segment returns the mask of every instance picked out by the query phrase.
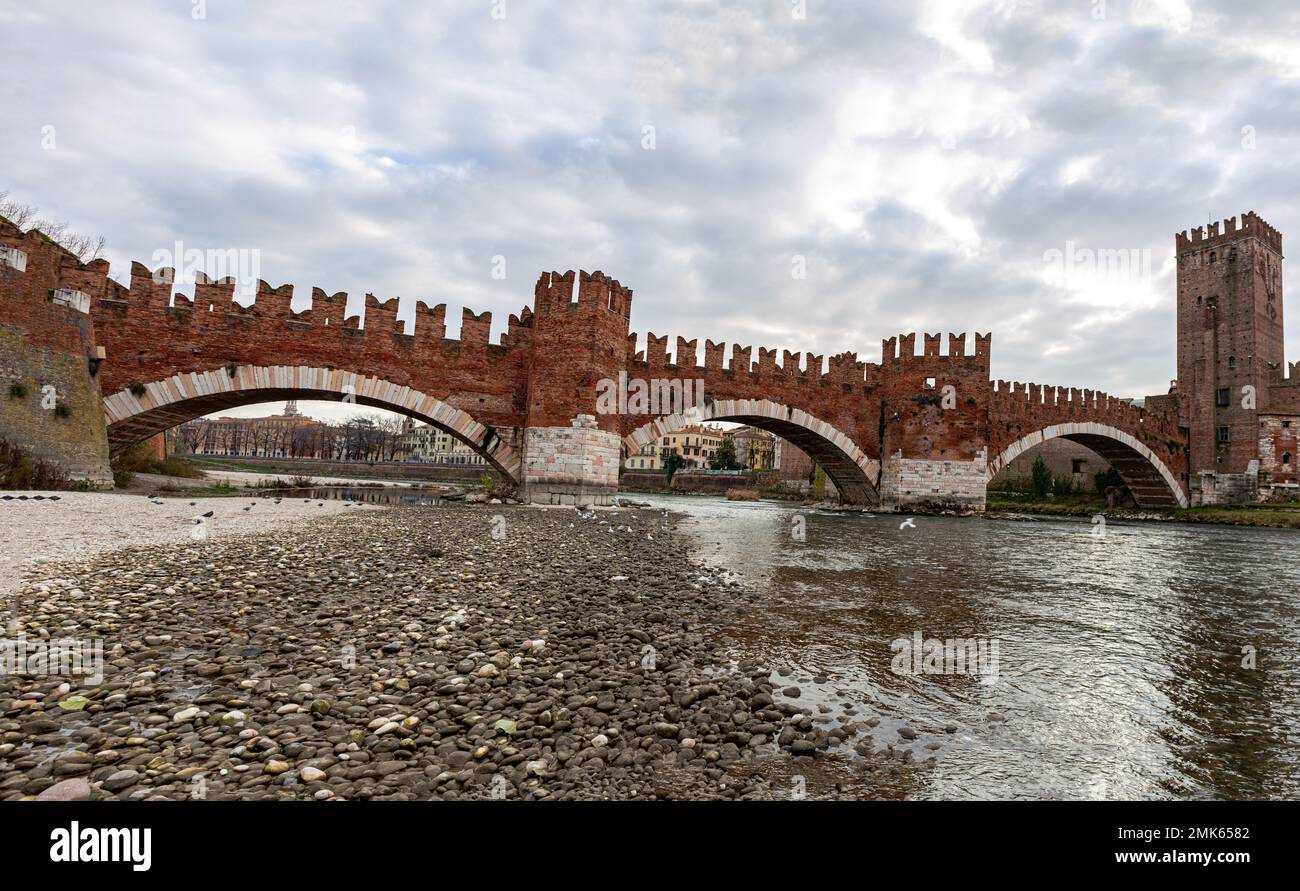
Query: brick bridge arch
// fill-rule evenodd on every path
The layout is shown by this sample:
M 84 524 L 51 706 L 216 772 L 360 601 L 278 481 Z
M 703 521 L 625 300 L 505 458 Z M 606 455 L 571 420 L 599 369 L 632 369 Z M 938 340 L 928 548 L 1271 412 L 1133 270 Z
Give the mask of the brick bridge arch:
M 123 389 L 104 398 L 105 418 L 112 455 L 144 439 L 185 422 L 219 410 L 244 405 L 291 399 L 350 401 L 403 414 L 439 428 L 465 442 L 515 485 L 520 482 L 521 459 L 516 450 L 491 428 L 481 424 L 465 412 L 420 391 L 376 377 L 325 367 L 241 365 L 177 375 L 163 380 Z
M 1188 498 L 1176 476 L 1154 451 L 1133 436 L 1110 425 L 1093 422 L 1078 422 L 1053 425 L 1023 436 L 1011 444 L 989 463 L 988 476 L 990 481 L 1013 460 L 1026 451 L 1054 438 L 1063 438 L 1084 446 L 1101 456 L 1117 471 L 1138 505 L 1142 507 L 1188 507 Z
M 713 421 L 734 421 L 768 431 L 790 442 L 806 453 L 823 468 L 844 499 L 852 503 L 874 505 L 879 503 L 878 485 L 881 463 L 866 454 L 848 435 L 829 424 L 799 409 L 764 399 L 748 400 L 710 400 L 700 408 L 662 417 L 647 423 L 626 436 L 623 441 L 628 456 L 666 434 L 687 425 Z

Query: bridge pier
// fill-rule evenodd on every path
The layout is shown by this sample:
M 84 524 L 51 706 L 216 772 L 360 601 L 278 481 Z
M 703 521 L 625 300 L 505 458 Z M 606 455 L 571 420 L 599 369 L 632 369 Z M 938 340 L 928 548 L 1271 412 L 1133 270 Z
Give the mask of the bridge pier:
M 618 433 L 599 429 L 594 415 L 578 414 L 568 427 L 529 427 L 525 432 L 523 463 L 523 495 L 529 503 L 582 506 L 609 506 L 618 492 L 618 471 L 620 460 L 621 438 Z
M 881 510 L 905 511 L 910 506 L 922 506 L 928 509 L 950 509 L 964 511 L 981 511 L 985 510 L 988 473 L 986 450 L 981 450 L 972 460 L 937 460 L 904 458 L 900 450 L 889 456 L 882 464 L 880 488 Z

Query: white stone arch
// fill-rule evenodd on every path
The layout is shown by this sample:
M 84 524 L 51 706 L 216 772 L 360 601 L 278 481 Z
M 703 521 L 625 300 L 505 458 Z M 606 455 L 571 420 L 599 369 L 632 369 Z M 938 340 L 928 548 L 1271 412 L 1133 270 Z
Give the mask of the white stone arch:
M 768 400 L 711 400 L 702 407 L 654 419 L 624 437 L 623 442 L 628 455 L 633 455 L 646 445 L 656 441 L 665 434 L 689 425 L 713 421 L 734 421 L 767 430 L 798 446 L 823 468 L 845 500 L 854 503 L 877 504 L 880 462 L 866 454 L 849 436 L 831 425 L 802 410 Z
M 1134 487 L 1158 477 L 1177 506 L 1185 508 L 1189 505 L 1188 497 L 1177 478 L 1154 452 L 1130 434 L 1111 426 L 1092 422 L 1081 422 L 1053 425 L 1023 436 L 1011 444 L 989 463 L 987 476 L 990 481 L 1013 460 L 1024 452 L 1053 438 L 1065 438 L 1083 445 L 1099 453 L 1111 463 L 1125 480 L 1140 506 L 1143 500 Z M 1106 442 L 1113 443 L 1122 448 L 1108 448 Z M 1143 465 L 1142 461 L 1151 473 L 1143 473 Z M 1159 500 L 1148 494 L 1147 501 Z
M 221 408 L 285 399 L 352 400 L 359 404 L 386 409 L 416 418 L 444 430 L 467 443 L 516 486 L 520 482 L 521 459 L 513 445 L 463 411 L 415 389 L 372 376 L 331 368 L 300 366 L 262 366 L 242 365 L 198 372 L 186 372 L 144 385 L 139 395 L 127 387 L 103 399 L 111 452 L 115 453 L 158 432 Z

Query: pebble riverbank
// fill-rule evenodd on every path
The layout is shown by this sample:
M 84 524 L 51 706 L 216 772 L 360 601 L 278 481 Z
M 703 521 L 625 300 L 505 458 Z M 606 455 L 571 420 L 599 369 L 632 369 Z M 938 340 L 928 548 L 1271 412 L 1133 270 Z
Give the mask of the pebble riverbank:
M 803 713 L 766 665 L 731 659 L 713 631 L 750 600 L 746 590 L 694 566 L 663 513 L 649 510 L 577 511 L 449 504 L 431 508 L 400 507 L 334 514 L 293 530 L 120 550 L 30 573 L 6 605 L 7 639 L 102 641 L 103 681 L 56 676 L 0 675 L 0 800 L 34 797 L 75 799 L 790 798 L 790 776 L 806 773 L 861 730 L 850 717 Z M 850 759 L 861 777 L 916 768 L 865 748 Z
M 134 545 L 187 542 L 198 533 L 209 539 L 263 532 L 288 532 L 299 524 L 365 507 L 345 501 L 268 497 L 253 492 L 244 497 L 165 498 L 98 492 L 5 492 L 0 495 L 0 609 L 25 573 L 39 563 L 88 558 L 92 555 Z

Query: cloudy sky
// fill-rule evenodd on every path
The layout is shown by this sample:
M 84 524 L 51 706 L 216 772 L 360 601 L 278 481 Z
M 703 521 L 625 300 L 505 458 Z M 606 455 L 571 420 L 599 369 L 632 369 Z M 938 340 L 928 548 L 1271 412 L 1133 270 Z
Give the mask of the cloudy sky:
M 494 312 L 494 333 L 529 300 L 539 270 L 603 269 L 634 289 L 633 330 L 831 354 L 846 350 L 879 362 L 881 339 L 903 331 L 993 331 L 994 377 L 1094 387 L 1125 397 L 1165 391 L 1174 373 L 1174 232 L 1253 209 L 1292 238 L 1300 233 L 1293 166 L 1300 155 L 1300 4 L 1284 0 L 1068 0 L 1025 2 L 766 0 L 745 3 L 474 0 L 441 3 L 142 0 L 39 3 L 0 0 L 0 47 L 8 69 L 0 99 L 0 189 L 83 232 L 106 235 L 115 277 L 181 242 L 187 248 L 256 251 L 260 277 L 276 284 L 448 304 L 448 336 L 457 336 L 461 305 Z M 1288 308 L 1288 359 L 1300 352 L 1300 309 Z M 1089 271 L 1091 257 L 1109 257 L 1110 270 Z

